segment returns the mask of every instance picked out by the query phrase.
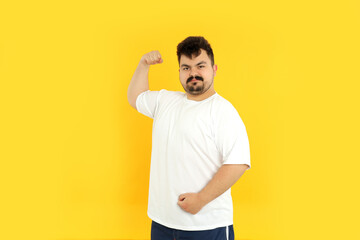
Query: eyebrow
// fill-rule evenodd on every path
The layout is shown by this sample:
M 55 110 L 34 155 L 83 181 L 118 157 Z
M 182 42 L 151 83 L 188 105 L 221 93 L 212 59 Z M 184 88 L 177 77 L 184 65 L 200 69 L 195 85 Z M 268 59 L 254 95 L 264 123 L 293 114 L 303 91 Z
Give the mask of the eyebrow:
M 204 61 L 202 61 L 198 63 L 194 66 L 196 66 L 202 64 L 206 64 L 206 62 Z M 186 64 L 182 64 L 181 67 L 186 66 L 186 67 L 190 67 L 190 66 Z

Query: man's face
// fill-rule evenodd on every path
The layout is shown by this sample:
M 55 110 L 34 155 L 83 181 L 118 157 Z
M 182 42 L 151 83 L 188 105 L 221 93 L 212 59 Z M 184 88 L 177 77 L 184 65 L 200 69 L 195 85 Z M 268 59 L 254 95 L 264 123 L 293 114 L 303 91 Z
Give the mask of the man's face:
M 214 76 L 216 75 L 217 65 L 211 66 L 211 61 L 207 54 L 205 50 L 201 49 L 201 54 L 195 58 L 190 59 L 184 55 L 181 55 L 180 62 L 180 66 L 179 73 L 180 81 L 184 89 L 188 94 L 195 95 L 200 95 L 206 92 L 211 87 L 213 87 Z

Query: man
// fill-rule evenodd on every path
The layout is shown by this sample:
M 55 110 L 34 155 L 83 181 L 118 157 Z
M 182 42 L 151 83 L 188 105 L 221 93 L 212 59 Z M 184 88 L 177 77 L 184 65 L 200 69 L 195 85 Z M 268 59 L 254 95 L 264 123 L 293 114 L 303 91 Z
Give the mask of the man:
M 152 51 L 143 55 L 131 80 L 128 90 L 128 102 L 139 112 L 153 119 L 152 149 L 148 206 L 148 216 L 152 219 L 151 240 L 191 239 L 198 240 L 225 240 L 234 239 L 233 221 L 233 209 L 231 193 L 231 187 L 250 166 L 250 155 L 249 144 L 246 129 L 238 113 L 231 103 L 214 91 L 214 77 L 218 68 L 214 63 L 214 56 L 210 45 L 204 37 L 188 37 L 177 45 L 180 82 L 186 92 L 162 90 L 158 91 L 149 91 L 148 74 L 150 65 L 162 63 L 163 61 L 158 51 Z M 230 85 L 232 79 L 226 79 Z

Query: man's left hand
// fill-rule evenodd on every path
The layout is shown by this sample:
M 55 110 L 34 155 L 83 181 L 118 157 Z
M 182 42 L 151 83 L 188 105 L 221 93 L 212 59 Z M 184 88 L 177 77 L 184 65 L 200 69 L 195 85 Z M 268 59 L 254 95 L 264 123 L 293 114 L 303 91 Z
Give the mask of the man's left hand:
M 178 199 L 178 204 L 183 210 L 192 214 L 195 214 L 199 212 L 205 204 L 203 200 L 201 198 L 199 194 L 200 193 L 183 193 L 185 194 L 181 194 Z

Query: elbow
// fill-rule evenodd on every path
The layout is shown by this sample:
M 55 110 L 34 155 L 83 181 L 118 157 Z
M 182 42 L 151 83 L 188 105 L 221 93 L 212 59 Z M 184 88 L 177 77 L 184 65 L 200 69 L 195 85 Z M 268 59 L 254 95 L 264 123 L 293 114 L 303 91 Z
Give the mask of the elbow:
M 127 94 L 127 98 L 130 105 L 134 107 L 136 109 L 137 109 L 136 106 L 136 101 L 139 95 L 144 92 L 150 89 L 147 89 L 149 88 L 145 89 L 144 89 L 140 91 L 134 92 L 136 93 L 131 92 L 128 90 Z
M 130 105 L 137 110 L 136 106 L 136 102 L 137 96 L 135 96 L 129 93 L 129 90 L 127 93 L 127 99 Z

